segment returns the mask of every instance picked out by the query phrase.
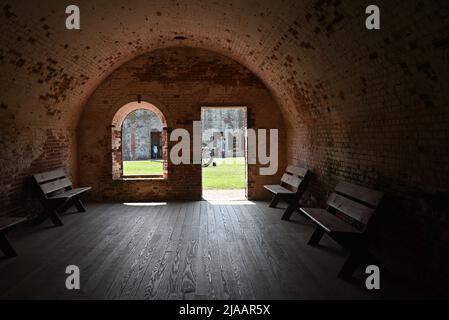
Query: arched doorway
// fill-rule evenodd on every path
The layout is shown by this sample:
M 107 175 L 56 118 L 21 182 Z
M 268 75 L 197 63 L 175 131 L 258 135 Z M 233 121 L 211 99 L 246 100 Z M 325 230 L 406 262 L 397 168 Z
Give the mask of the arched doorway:
M 148 178 L 155 177 L 167 177 L 167 143 L 166 120 L 164 115 L 157 107 L 150 103 L 142 101 L 139 102 L 135 101 L 127 104 L 120 108 L 115 115 L 111 126 L 112 130 L 112 171 L 113 179 L 119 179 L 129 177 L 144 177 Z

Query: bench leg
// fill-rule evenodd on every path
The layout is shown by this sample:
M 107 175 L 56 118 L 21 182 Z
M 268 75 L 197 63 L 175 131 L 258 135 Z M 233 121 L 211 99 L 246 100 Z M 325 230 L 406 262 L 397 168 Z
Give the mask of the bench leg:
M 354 253 L 351 253 L 344 264 L 338 275 L 338 277 L 342 279 L 346 279 L 351 278 L 356 269 L 360 262 L 360 258 L 358 254 Z
M 60 213 L 62 213 L 66 211 L 73 205 L 75 204 L 71 201 L 66 201 L 63 205 L 57 208 L 57 212 Z
M 6 257 L 13 257 L 17 256 L 17 254 L 13 247 L 12 247 L 5 234 L 1 233 L 0 234 L 0 249 L 2 250 Z
M 296 206 L 292 204 L 290 205 L 289 205 L 282 216 L 281 220 L 289 220 L 291 216 L 296 208 Z
M 55 210 L 51 209 L 47 209 L 37 217 L 34 220 L 32 224 L 34 225 L 38 225 L 42 224 L 48 217 L 52 221 L 55 226 L 61 226 L 64 224 L 63 223 Z
M 80 199 L 76 199 L 78 200 L 75 200 L 74 204 L 78 211 L 81 212 L 86 212 L 86 210 L 83 204 Z
M 319 241 L 320 241 L 324 234 L 324 230 L 319 227 L 316 227 L 314 232 L 308 242 L 309 245 L 313 246 L 318 245 Z
M 274 208 L 276 208 L 277 205 L 280 200 L 280 196 L 276 194 L 274 195 L 273 195 L 272 199 L 269 205 L 269 207 Z
M 281 219 L 284 220 L 289 220 L 294 211 L 298 208 L 298 203 L 299 201 L 300 200 L 295 197 L 289 201 L 288 202 L 288 206 L 283 215 Z
M 64 225 L 62 221 L 56 212 L 57 211 L 51 211 L 47 213 L 48 216 L 51 220 L 55 226 L 62 226 Z
M 48 217 L 49 216 L 45 213 L 47 212 L 44 212 L 42 213 L 35 218 L 34 219 L 32 222 L 32 225 L 39 225 L 43 223 Z

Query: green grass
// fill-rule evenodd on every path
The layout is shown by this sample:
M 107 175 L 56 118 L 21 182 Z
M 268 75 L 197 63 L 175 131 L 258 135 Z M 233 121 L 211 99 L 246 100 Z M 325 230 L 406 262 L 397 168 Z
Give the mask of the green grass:
M 246 187 L 245 172 L 245 159 L 243 158 L 231 158 L 223 159 L 219 158 L 214 160 L 217 166 L 213 167 L 211 164 L 209 167 L 203 168 L 202 172 L 203 184 L 203 189 L 243 189 Z M 141 175 L 163 175 L 163 165 L 162 161 L 124 161 L 123 166 L 124 176 Z
M 134 175 L 163 175 L 163 161 L 154 161 L 148 160 L 150 161 L 123 161 L 123 173 L 125 176 Z
M 246 187 L 245 178 L 245 160 L 243 157 L 241 158 L 214 159 L 217 165 L 216 167 L 210 166 L 203 169 L 202 173 L 203 183 L 203 189 L 243 189 Z

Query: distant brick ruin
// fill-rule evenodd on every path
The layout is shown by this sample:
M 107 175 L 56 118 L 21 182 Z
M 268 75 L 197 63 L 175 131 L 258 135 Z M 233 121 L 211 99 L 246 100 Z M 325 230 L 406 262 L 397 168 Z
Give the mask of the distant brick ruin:
M 213 108 L 202 107 L 202 137 L 203 145 L 207 145 L 213 148 L 215 152 L 214 156 L 225 157 L 243 157 L 245 152 L 245 138 L 242 134 L 246 128 L 246 107 L 235 107 Z
M 157 115 L 148 110 L 141 109 L 132 112 L 128 115 L 123 123 L 122 133 L 123 149 L 123 160 L 128 161 L 158 159 L 162 159 L 162 142 L 161 138 L 162 126 L 161 122 Z

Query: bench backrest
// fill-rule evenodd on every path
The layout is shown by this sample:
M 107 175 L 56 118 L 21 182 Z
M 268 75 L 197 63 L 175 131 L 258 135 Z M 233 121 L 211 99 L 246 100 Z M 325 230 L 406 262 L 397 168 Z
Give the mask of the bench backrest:
M 346 182 L 339 182 L 335 189 L 335 192 L 331 193 L 328 199 L 327 204 L 329 207 L 340 212 L 356 221 L 363 226 L 367 225 L 372 216 L 383 197 L 383 193 L 379 191 L 374 190 Z
M 72 188 L 72 183 L 65 173 L 63 169 L 57 169 L 50 171 L 41 173 L 33 175 L 35 181 L 45 196 L 61 190 L 66 190 Z
M 308 169 L 291 165 L 289 165 L 281 179 L 281 185 L 285 186 L 289 186 L 295 190 L 293 191 L 297 191 L 302 182 L 303 181 L 308 178 L 310 173 Z

